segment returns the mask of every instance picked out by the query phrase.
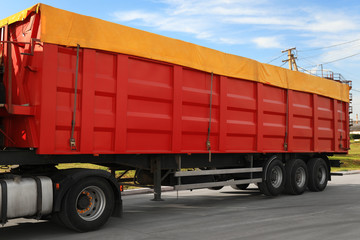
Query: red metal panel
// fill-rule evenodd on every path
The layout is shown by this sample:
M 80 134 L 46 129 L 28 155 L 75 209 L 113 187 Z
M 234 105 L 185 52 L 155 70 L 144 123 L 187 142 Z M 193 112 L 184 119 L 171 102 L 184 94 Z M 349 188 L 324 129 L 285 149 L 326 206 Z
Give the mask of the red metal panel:
M 221 76 L 220 77 L 220 118 L 219 139 L 219 152 L 226 152 L 227 132 L 228 134 L 227 125 L 227 115 L 228 101 L 227 94 L 228 90 L 227 86 L 229 81 L 227 77 Z
M 211 74 L 195 70 L 187 69 L 183 69 L 182 108 L 182 152 L 207 152 L 206 144 L 209 124 L 210 109 L 211 79 Z M 219 76 L 214 76 L 213 80 L 212 103 L 211 131 L 210 137 L 211 147 L 212 151 L 218 151 L 219 142 L 218 144 L 219 133 Z
M 334 98 L 333 101 L 333 115 L 334 113 L 333 120 L 333 130 L 334 138 L 333 136 L 334 142 L 333 151 L 339 151 L 340 143 L 339 138 L 340 140 L 340 134 L 339 129 L 340 125 L 339 120 L 341 114 L 342 114 L 340 109 L 338 109 L 338 105 L 336 100 Z
M 294 91 L 293 92 L 293 99 L 292 104 L 290 108 L 293 112 L 292 120 L 292 124 L 289 124 L 292 126 L 293 144 L 292 151 L 307 152 L 311 152 L 313 145 L 313 103 L 312 94 Z
M 44 44 L 43 50 L 42 73 L 41 77 L 42 81 L 40 103 L 39 102 L 40 107 L 39 132 L 39 146 L 38 153 L 43 154 L 51 154 L 55 153 L 55 134 L 56 112 L 56 83 L 58 68 L 58 59 L 57 54 L 58 50 L 58 46 L 48 44 Z
M 311 149 L 315 152 L 318 152 L 318 132 L 319 125 L 318 118 L 318 97 L 316 94 L 312 94 L 313 98 L 313 149 Z
M 287 135 L 285 139 L 284 140 L 284 150 L 287 151 L 291 152 L 298 147 L 298 143 L 296 143 L 297 138 L 293 136 L 297 133 L 294 130 L 294 123 L 296 116 L 294 113 L 295 109 L 294 108 L 294 96 L 295 92 L 291 90 L 287 89 L 286 91 L 287 97 L 287 104 L 286 109 L 287 107 L 287 118 L 286 135 Z
M 128 87 L 127 124 L 127 146 L 126 148 L 128 152 L 171 152 L 172 110 L 173 89 L 172 76 L 172 67 L 167 64 L 152 62 L 136 58 L 129 58 Z
M 74 137 L 76 145 L 76 151 L 70 150 L 71 124 L 73 119 L 75 88 L 76 65 L 77 53 L 76 48 L 70 48 L 55 46 L 57 51 L 54 56 L 57 60 L 55 81 L 52 79 L 53 84 L 49 90 L 52 92 L 54 87 L 56 88 L 55 95 L 56 98 L 51 107 L 56 110 L 56 118 L 55 125 L 52 125 L 52 128 L 55 128 L 55 152 L 63 153 L 68 152 L 80 152 L 80 129 L 82 114 L 82 105 L 83 67 L 83 50 L 80 51 L 79 56 L 79 71 L 77 87 L 77 94 L 76 113 L 74 133 Z M 46 89 L 47 82 L 49 78 L 43 78 L 43 86 Z M 46 51 L 44 48 L 44 52 L 46 55 Z
M 172 129 L 173 127 L 172 134 L 172 151 L 175 152 L 180 152 L 181 150 L 182 142 L 181 144 L 182 125 L 182 77 L 183 79 L 182 72 L 182 67 L 178 66 L 174 66 L 173 69 L 173 85 L 174 83 L 173 92 L 174 96 L 173 105 L 173 123 Z
M 240 80 L 232 78 L 228 78 L 228 84 L 227 97 L 228 101 L 227 108 L 227 134 L 226 149 L 231 152 L 244 151 L 249 151 L 251 152 L 256 151 L 256 122 L 257 113 L 256 115 L 256 83 L 253 82 Z
M 342 150 L 346 151 L 350 149 L 350 134 L 349 136 L 350 131 L 349 112 L 349 103 L 342 102 L 342 106 L 343 105 L 345 109 L 344 113 L 345 125 L 344 131 L 345 129 L 344 135 L 346 136 L 345 139 L 346 142 L 344 146 L 346 147 Z
M 284 144 L 286 119 L 286 90 L 270 86 L 264 85 L 263 92 L 263 110 L 264 112 L 263 117 L 264 151 L 273 152 L 273 151 L 280 152 L 284 150 Z
M 318 144 L 320 151 L 326 151 L 331 152 L 334 148 L 334 141 L 333 137 L 334 137 L 333 107 L 333 100 L 331 99 L 320 96 L 318 96 L 318 138 Z
M 95 62 L 96 54 L 95 50 L 84 49 L 83 56 L 84 56 L 83 61 L 83 76 L 86 81 L 83 81 L 82 90 L 83 88 L 82 100 L 80 101 L 87 104 L 82 104 L 82 115 L 87 117 L 81 118 L 81 132 L 80 151 L 87 153 L 92 153 L 94 149 L 93 148 L 93 141 L 94 134 L 93 136 L 94 124 L 94 108 L 95 86 L 95 78 L 96 60 Z
M 344 150 L 348 148 L 348 141 L 346 131 L 347 133 L 348 124 L 346 120 L 347 118 L 346 119 L 347 104 L 344 103 L 340 101 L 336 100 L 336 104 L 338 112 L 338 116 L 337 127 L 336 129 L 338 133 L 337 135 L 338 145 L 339 149 L 337 150 L 340 151 Z
M 116 109 L 116 95 L 117 89 L 116 85 L 117 81 L 117 55 L 115 54 L 100 51 L 96 51 L 95 89 L 94 106 L 94 128 L 93 133 L 94 149 L 95 153 L 102 152 L 113 152 L 115 148 L 115 137 L 116 115 L 115 113 Z
M 45 154 L 168 153 L 208 153 L 206 143 L 208 134 L 210 107 L 210 95 L 212 99 L 212 110 L 210 139 L 212 152 L 236 152 L 240 153 L 253 152 L 285 152 L 284 143 L 288 143 L 287 152 L 345 152 L 349 145 L 348 124 L 348 104 L 337 100 L 312 94 L 279 88 L 256 82 L 214 75 L 212 80 L 213 88 L 211 92 L 211 74 L 167 63 L 120 54 L 96 50 L 80 49 L 75 129 L 76 150 L 71 150 L 69 141 L 73 114 L 76 67 L 76 49 L 44 43 L 42 46 L 37 45 L 35 55 L 25 58 L 18 54 L 22 51 L 17 45 L 14 51 L 14 79 L 13 104 L 29 104 L 31 107 L 14 105 L 14 113 L 27 115 L 4 117 L 5 129 L 16 141 L 15 147 L 38 147 L 38 153 Z M 30 67 L 25 71 L 21 64 L 23 59 Z M 285 135 L 288 123 L 287 140 Z
M 256 83 L 257 91 L 256 99 L 257 103 L 257 123 L 256 121 L 257 127 L 257 146 L 256 148 L 257 152 L 263 152 L 263 109 L 263 98 L 262 100 L 263 92 L 263 84 L 259 83 Z
M 115 152 L 119 153 L 123 153 L 126 151 L 127 131 L 127 122 L 128 88 L 128 78 L 129 60 L 128 56 L 119 54 L 117 56 L 117 86 L 116 109 L 116 115 L 115 148 Z

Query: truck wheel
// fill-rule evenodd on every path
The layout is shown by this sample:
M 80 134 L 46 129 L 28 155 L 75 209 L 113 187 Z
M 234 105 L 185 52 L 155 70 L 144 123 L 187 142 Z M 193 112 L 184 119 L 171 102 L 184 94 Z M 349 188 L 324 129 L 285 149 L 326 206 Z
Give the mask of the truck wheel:
M 220 190 L 224 187 L 222 186 L 218 186 L 220 187 L 210 187 L 207 189 L 212 190 Z
M 307 186 L 307 182 L 308 176 L 307 166 L 303 160 L 299 159 L 292 159 L 286 163 L 286 176 L 285 191 L 290 194 L 297 195 L 299 195 L 305 192 Z
M 250 184 L 239 184 L 231 186 L 233 189 L 238 190 L 246 190 L 249 185 Z
M 326 188 L 329 177 L 329 171 L 328 167 L 326 163 L 323 159 L 319 158 L 313 158 L 307 164 L 309 176 L 308 185 L 309 190 L 315 192 L 322 191 Z
M 276 196 L 282 193 L 284 189 L 285 185 L 285 170 L 283 164 L 280 160 L 276 159 L 272 160 L 263 174 L 263 182 L 262 182 L 258 184 L 260 191 L 264 194 L 268 196 Z
M 113 211 L 114 207 L 114 194 L 112 188 L 106 180 L 96 177 L 90 177 L 82 180 L 75 184 L 67 193 L 63 200 L 61 210 L 59 214 L 59 218 L 64 225 L 79 232 L 85 232 L 95 230 L 99 228 L 107 222 Z

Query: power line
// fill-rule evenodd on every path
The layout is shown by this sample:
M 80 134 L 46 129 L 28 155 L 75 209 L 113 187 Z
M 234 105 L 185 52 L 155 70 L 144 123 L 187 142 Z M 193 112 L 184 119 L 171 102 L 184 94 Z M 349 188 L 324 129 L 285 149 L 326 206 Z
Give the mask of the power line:
M 300 60 L 307 59 L 317 57 L 320 55 L 318 54 L 315 55 L 307 56 L 299 58 L 296 59 Z
M 360 39 L 356 39 L 354 40 L 353 40 L 346 42 L 341 43 L 328 46 L 316 48 L 304 50 L 298 50 L 298 52 L 304 52 L 315 51 L 325 49 L 339 46 L 347 44 L 358 41 L 360 41 Z
M 317 53 L 319 54 L 305 56 L 301 57 L 296 58 L 299 60 L 312 58 L 317 57 L 319 57 L 320 53 Z M 352 48 L 360 46 L 360 42 L 359 44 L 353 45 L 351 46 Z
M 318 64 L 314 63 L 316 62 L 311 61 L 306 58 L 297 59 L 300 61 L 304 61 L 308 63 L 309 64 L 311 64 L 315 66 L 318 66 Z
M 285 53 L 282 53 L 282 54 L 274 58 L 268 62 L 267 61 L 268 64 L 282 57 Z
M 338 72 L 345 73 L 349 76 L 350 74 L 350 79 L 352 78 L 354 81 L 354 79 L 358 79 L 358 76 L 355 76 L 354 73 L 348 71 L 333 65 L 331 63 L 327 63 L 329 66 L 330 64 L 330 69 L 337 69 Z M 315 62 L 310 60 L 307 58 L 302 58 L 298 60 L 304 61 L 310 64 L 312 64 L 311 65 L 304 67 L 306 68 L 317 67 L 321 64 L 316 64 Z M 356 90 L 355 88 L 355 91 L 360 92 L 360 90 Z M 300 69 L 304 69 L 304 70 L 306 69 L 302 68 Z M 314 73 L 309 73 L 312 74 Z M 349 78 L 345 78 L 348 79 L 349 79 Z M 308 70 L 307 72 L 309 72 Z
M 280 64 L 280 67 L 284 66 L 286 63 L 285 61 L 281 66 Z
M 339 61 L 347 59 L 355 56 L 360 55 L 360 51 L 359 53 L 354 54 L 344 57 L 337 59 L 327 62 L 322 63 L 320 64 L 309 66 L 307 67 L 314 67 L 320 65 L 324 65 Z
M 323 65 L 326 64 L 332 63 L 338 61 L 346 59 L 352 57 L 359 55 L 360 55 L 360 52 L 352 55 L 351 55 L 338 59 L 331 61 L 323 63 Z
M 313 75 L 313 73 L 312 73 L 308 70 L 299 66 L 297 67 L 307 72 L 311 75 Z
M 328 63 L 329 66 L 330 64 L 330 68 L 333 68 L 342 73 L 347 73 L 345 74 L 350 75 L 350 78 L 357 79 L 358 77 L 359 76 L 355 76 L 354 73 L 348 71 L 333 65 L 334 64 Z M 297 59 L 300 61 L 304 61 L 308 63 L 309 64 L 311 65 L 306 66 L 306 68 L 315 67 L 315 66 L 317 67 L 321 64 L 316 64 L 314 61 L 310 60 L 308 60 L 310 59 L 306 57 L 305 58 L 301 58 Z

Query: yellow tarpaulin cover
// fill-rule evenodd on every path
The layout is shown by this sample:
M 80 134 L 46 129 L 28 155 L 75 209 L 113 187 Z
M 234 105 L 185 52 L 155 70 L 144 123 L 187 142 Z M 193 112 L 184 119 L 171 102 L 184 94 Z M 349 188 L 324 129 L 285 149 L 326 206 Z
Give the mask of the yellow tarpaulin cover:
M 0 27 L 2 27 L 8 24 L 12 24 L 12 23 L 24 20 L 27 16 L 33 12 L 38 12 L 38 10 L 41 4 L 36 4 L 38 5 L 35 5 L 22 11 L 11 16 L 2 20 L 0 20 Z
M 299 72 L 288 70 L 267 64 L 263 64 L 251 59 L 225 53 L 197 45 L 132 28 L 87 16 L 82 15 L 62 10 L 43 4 L 38 4 L 30 8 L 1 21 L 0 26 L 12 23 L 16 21 L 20 21 L 32 11 L 38 11 L 40 8 L 41 20 L 41 41 L 44 42 L 74 47 L 78 44 L 83 48 L 89 48 L 133 55 L 172 63 L 200 70 L 230 77 L 245 79 L 284 88 L 318 94 L 347 102 L 349 101 L 349 86 L 345 84 Z

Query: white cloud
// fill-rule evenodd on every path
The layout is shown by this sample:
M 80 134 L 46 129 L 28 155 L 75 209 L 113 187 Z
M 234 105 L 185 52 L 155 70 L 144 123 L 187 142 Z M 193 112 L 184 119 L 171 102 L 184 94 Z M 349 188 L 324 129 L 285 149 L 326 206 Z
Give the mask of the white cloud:
M 305 31 L 315 33 L 336 33 L 345 32 L 353 30 L 358 30 L 360 25 L 359 23 L 354 22 L 354 20 L 346 18 L 345 16 L 340 16 L 334 19 L 323 14 L 313 15 L 307 17 L 297 16 L 280 16 L 276 15 L 262 16 L 251 16 L 229 17 L 225 18 L 225 22 L 246 25 L 257 25 L 264 26 L 276 29 L 284 30 L 288 30 Z
M 244 44 L 244 40 L 237 38 L 228 38 L 220 37 L 219 40 L 219 42 L 226 44 L 233 45 L 240 44 Z
M 278 38 L 279 37 L 258 37 L 253 39 L 253 42 L 256 43 L 257 47 L 262 48 L 281 48 L 282 45 L 281 44 Z
M 147 22 L 154 21 L 157 17 L 158 19 L 158 15 L 153 13 L 149 13 L 142 11 L 129 11 L 125 12 L 123 11 L 119 11 L 112 14 L 115 18 L 117 21 L 124 22 L 139 20 L 140 20 L 144 22 Z
M 187 33 L 195 35 L 198 39 L 208 39 L 212 37 L 212 33 L 206 30 L 207 28 L 205 23 L 194 18 L 190 18 L 180 19 L 176 17 L 170 16 L 166 16 L 156 13 L 148 13 L 143 11 L 137 10 L 139 11 L 118 11 L 112 14 L 116 21 L 122 22 L 126 22 L 135 21 L 144 26 L 153 27 L 157 29 L 162 31 L 179 32 Z
M 114 13 L 115 20 L 122 23 L 131 22 L 137 26 L 144 26 L 152 28 L 155 30 L 185 33 L 200 39 L 205 39 L 209 41 L 230 45 L 243 44 L 255 44 L 255 46 L 263 48 L 285 48 L 281 44 L 281 42 L 287 45 L 295 45 L 288 39 L 294 39 L 298 38 L 297 42 L 319 45 L 326 45 L 327 39 L 323 36 L 332 35 L 335 41 L 342 41 L 344 35 L 354 32 L 360 33 L 360 16 L 350 16 L 346 10 L 328 8 L 322 4 L 318 6 L 314 5 L 306 8 L 279 5 L 269 0 L 250 1 L 246 0 L 155 0 L 163 4 L 161 8 L 154 10 L 143 10 L 119 11 Z M 287 36 L 281 38 L 274 36 L 281 31 L 287 31 Z M 312 45 L 305 47 L 312 47 Z

